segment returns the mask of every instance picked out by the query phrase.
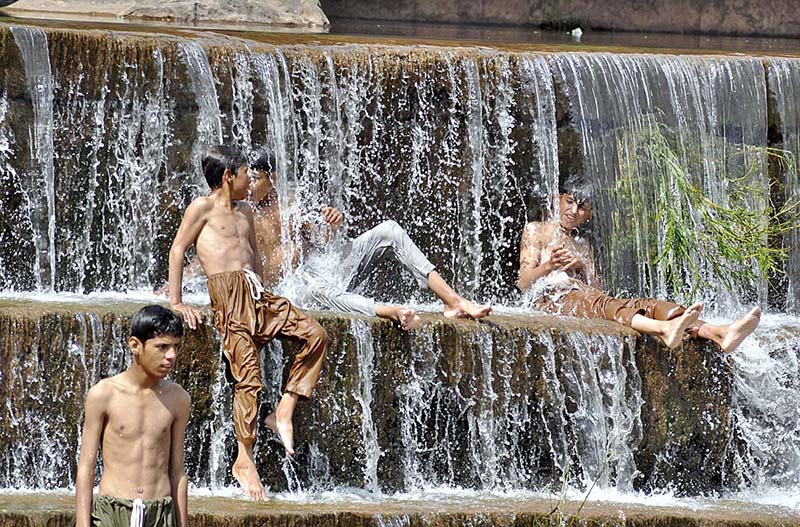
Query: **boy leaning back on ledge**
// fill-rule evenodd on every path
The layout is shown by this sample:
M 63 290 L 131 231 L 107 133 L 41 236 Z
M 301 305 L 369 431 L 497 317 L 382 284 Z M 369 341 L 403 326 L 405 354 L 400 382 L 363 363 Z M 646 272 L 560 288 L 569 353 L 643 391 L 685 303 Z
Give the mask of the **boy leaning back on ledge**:
M 187 495 L 188 479 L 184 469 L 184 436 L 190 412 L 190 396 L 181 386 L 166 379 L 174 365 L 183 335 L 182 319 L 166 307 L 152 305 L 141 309 L 133 316 L 128 343 L 134 358 L 126 371 L 99 382 L 88 391 L 85 408 L 85 418 L 76 481 L 76 527 L 185 527 L 187 522 Z M 102 475 L 99 485 L 99 494 L 92 498 L 98 449 L 102 449 Z

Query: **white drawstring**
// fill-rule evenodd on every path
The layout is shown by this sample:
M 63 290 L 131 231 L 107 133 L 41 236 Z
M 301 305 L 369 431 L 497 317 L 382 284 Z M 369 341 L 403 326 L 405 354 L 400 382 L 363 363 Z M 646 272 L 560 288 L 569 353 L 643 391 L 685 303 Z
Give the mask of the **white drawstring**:
M 265 289 L 261 283 L 260 279 L 256 273 L 249 269 L 243 269 L 250 289 L 251 295 L 254 300 L 258 300 L 261 296 Z
M 143 527 L 144 523 L 144 518 L 145 506 L 144 502 L 141 498 L 137 498 L 133 500 L 131 516 L 130 521 L 130 527 Z

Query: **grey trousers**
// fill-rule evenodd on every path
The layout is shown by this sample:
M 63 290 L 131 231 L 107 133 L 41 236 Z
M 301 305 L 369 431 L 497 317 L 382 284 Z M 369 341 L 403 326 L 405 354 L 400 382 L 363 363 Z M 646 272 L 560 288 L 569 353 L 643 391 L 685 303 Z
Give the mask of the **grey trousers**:
M 375 265 L 383 259 L 391 256 L 406 269 L 411 272 L 421 289 L 427 289 L 427 275 L 436 268 L 419 249 L 400 225 L 394 221 L 388 220 L 367 231 L 350 242 L 343 252 L 341 263 L 334 269 L 329 268 L 325 271 L 314 269 L 313 265 L 306 267 L 300 271 L 305 275 L 305 294 L 306 300 L 332 310 L 358 313 L 375 316 L 375 300 L 352 292 Z

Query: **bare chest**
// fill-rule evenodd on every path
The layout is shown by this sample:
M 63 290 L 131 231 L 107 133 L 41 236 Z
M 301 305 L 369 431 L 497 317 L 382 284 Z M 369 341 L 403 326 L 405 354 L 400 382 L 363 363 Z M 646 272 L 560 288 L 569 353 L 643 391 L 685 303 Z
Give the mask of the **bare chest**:
M 154 396 L 145 398 L 120 396 L 113 399 L 109 406 L 108 417 L 104 432 L 104 443 L 110 442 L 117 445 L 131 444 L 144 442 L 145 444 L 160 443 L 166 438 L 170 437 L 174 415 L 165 402 Z
M 250 232 L 250 225 L 247 218 L 243 213 L 236 211 L 220 211 L 210 214 L 206 219 L 206 223 L 198 238 L 198 246 L 203 244 L 214 245 L 223 245 L 237 244 L 249 240 Z

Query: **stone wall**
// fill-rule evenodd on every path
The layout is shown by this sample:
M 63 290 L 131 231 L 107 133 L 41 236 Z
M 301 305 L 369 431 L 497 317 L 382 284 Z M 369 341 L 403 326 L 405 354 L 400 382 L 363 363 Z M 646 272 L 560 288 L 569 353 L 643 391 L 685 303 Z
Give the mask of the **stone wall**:
M 718 2 L 704 2 L 697 0 L 653 0 L 645 2 L 630 0 L 615 3 L 612 10 L 607 2 L 598 0 L 539 1 L 527 0 L 510 0 L 502 2 L 476 2 L 468 0 L 447 0 L 435 2 L 395 2 L 388 0 L 322 0 L 322 8 L 332 19 L 343 18 L 434 23 L 524 25 L 569 30 L 579 26 L 583 29 L 629 31 L 694 33 L 732 35 L 755 35 L 788 37 L 800 35 L 798 23 L 799 16 L 792 2 L 772 0 L 763 2 L 726 0 Z
M 376 319 L 316 314 L 331 336 L 331 348 L 315 399 L 299 408 L 295 420 L 297 456 L 287 468 L 279 442 L 260 429 L 256 455 L 265 482 L 273 490 L 323 490 L 345 486 L 386 491 L 416 489 L 431 484 L 469 488 L 548 488 L 558 482 L 568 467 L 572 481 L 648 489 L 667 487 L 692 494 L 721 488 L 725 456 L 732 454 L 730 411 L 733 377 L 725 359 L 710 347 L 690 343 L 673 352 L 616 324 L 554 317 L 493 316 L 490 322 L 452 321 L 426 314 L 422 329 L 410 333 Z M 17 301 L 4 303 L 0 316 L 0 401 L 0 488 L 63 488 L 73 483 L 85 392 L 99 379 L 123 370 L 131 358 L 125 344 L 131 315 L 140 305 L 53 305 Z M 186 447 L 187 470 L 195 486 L 231 485 L 230 470 L 235 445 L 230 420 L 232 387 L 225 379 L 216 332 L 206 325 L 188 333 L 173 376 L 191 393 L 193 406 Z M 263 350 L 262 418 L 279 398 L 295 345 L 274 343 Z
M 317 0 L 247 0 L 243 1 L 219 0 L 205 0 L 201 1 L 187 0 L 155 1 L 99 0 L 19 0 L 8 5 L 8 12 L 23 16 L 32 14 L 57 19 L 59 15 L 110 16 L 128 19 L 151 19 L 195 23 L 235 23 L 262 24 L 284 26 L 304 26 L 321 29 L 328 26 L 328 21 Z

